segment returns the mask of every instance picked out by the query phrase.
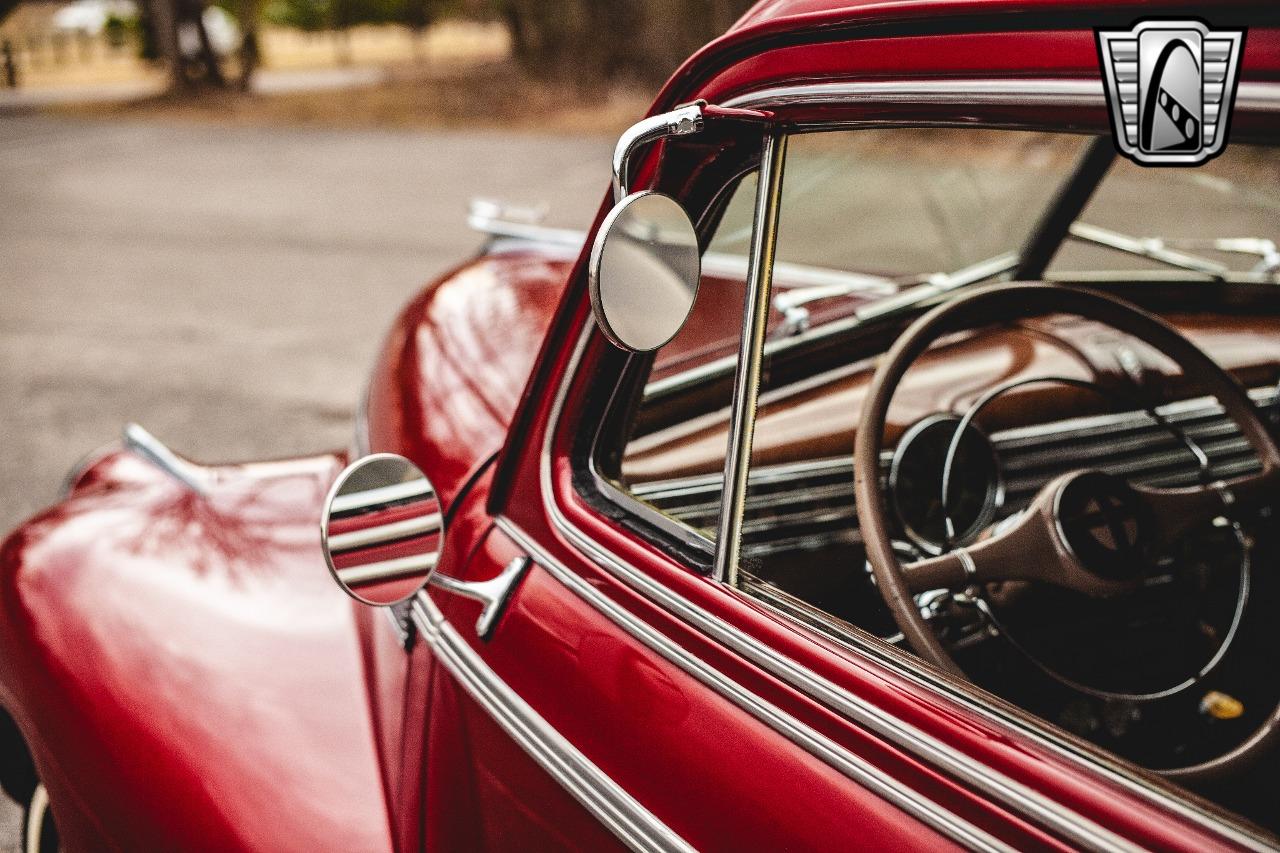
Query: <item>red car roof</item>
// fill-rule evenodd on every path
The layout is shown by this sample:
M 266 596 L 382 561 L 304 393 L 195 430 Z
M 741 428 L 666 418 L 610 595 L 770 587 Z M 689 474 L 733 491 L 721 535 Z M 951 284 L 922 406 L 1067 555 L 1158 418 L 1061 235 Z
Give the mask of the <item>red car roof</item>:
M 701 96 L 714 102 L 747 90 L 790 80 L 812 82 L 851 76 L 864 78 L 941 77 L 980 74 L 1005 77 L 1099 78 L 1093 33 L 1094 27 L 1128 27 L 1140 19 L 1152 17 L 1204 18 L 1211 26 L 1243 26 L 1249 28 L 1242 68 L 1242 80 L 1280 81 L 1280 4 L 1273 0 L 1162 0 L 862 0 L 761 0 L 726 33 L 697 52 L 673 75 L 653 107 L 658 112 Z
M 1203 0 L 1167 0 L 1157 3 L 1146 0 L 1115 0 L 1103 3 L 1077 0 L 861 0 L 857 3 L 846 0 L 761 0 L 740 19 L 729 32 L 736 32 L 766 24 L 804 27 L 870 17 L 894 18 L 924 14 L 1033 14 L 1037 12 L 1078 12 L 1083 20 L 1101 9 L 1111 14 L 1125 9 L 1135 18 L 1163 14 L 1188 14 L 1198 17 L 1215 16 L 1223 12 L 1275 11 L 1275 0 L 1244 0 L 1240 2 L 1207 2 Z

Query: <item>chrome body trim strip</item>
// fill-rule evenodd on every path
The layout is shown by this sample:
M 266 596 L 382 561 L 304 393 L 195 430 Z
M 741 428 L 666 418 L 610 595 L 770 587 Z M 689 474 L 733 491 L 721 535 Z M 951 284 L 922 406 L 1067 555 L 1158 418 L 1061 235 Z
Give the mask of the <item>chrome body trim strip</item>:
M 686 853 L 695 849 L 645 808 L 595 765 L 546 721 L 497 675 L 446 620 L 427 594 L 423 591 L 414 598 L 412 606 L 413 622 L 440 662 L 466 691 L 533 760 L 623 843 L 638 853 Z
M 123 429 L 123 440 L 125 448 L 143 457 L 194 492 L 202 495 L 207 493 L 204 473 L 200 467 L 180 457 L 171 450 L 152 434 L 137 423 L 130 422 Z
M 427 515 L 329 536 L 327 542 L 329 549 L 334 552 L 338 552 L 361 548 L 370 545 L 384 543 L 408 537 L 436 533 L 441 529 L 441 513 L 433 513 Z
M 1007 845 L 893 778 L 862 758 L 847 750 L 741 686 L 687 651 L 642 620 L 630 613 L 547 553 L 537 542 L 509 519 L 500 516 L 496 523 L 512 540 L 528 551 L 535 561 L 562 584 L 633 637 L 792 742 L 859 784 L 882 797 L 944 835 L 974 850 L 1010 850 Z
M 392 580 L 432 571 L 436 564 L 439 554 L 429 554 L 409 556 L 334 570 L 338 580 L 344 585 L 348 586 L 373 582 Z
M 1269 82 L 1239 82 L 1235 102 L 1235 110 L 1267 111 L 1271 112 L 1280 111 L 1280 85 Z

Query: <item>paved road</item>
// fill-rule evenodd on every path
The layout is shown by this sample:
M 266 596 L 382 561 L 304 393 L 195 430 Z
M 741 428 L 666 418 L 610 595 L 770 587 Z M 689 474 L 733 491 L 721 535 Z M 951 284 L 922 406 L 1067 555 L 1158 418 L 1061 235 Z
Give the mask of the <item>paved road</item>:
M 467 199 L 478 194 L 523 203 L 550 202 L 552 224 L 580 227 L 588 223 L 608 185 L 609 141 L 478 132 L 339 132 L 93 123 L 28 116 L 1 116 L 0 121 L 0 508 L 0 531 L 53 500 L 61 475 L 79 456 L 116 438 L 124 421 L 136 419 L 183 453 L 208 462 L 273 457 L 346 445 L 358 392 L 381 335 L 399 306 L 425 281 L 473 252 L 480 240 L 464 226 Z M 0 796 L 0 853 L 17 849 L 16 815 Z

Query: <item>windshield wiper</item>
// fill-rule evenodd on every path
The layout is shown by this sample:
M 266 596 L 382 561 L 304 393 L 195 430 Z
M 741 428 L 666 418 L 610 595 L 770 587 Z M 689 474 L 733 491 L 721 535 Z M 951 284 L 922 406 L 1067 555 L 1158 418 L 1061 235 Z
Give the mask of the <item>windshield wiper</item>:
M 1275 277 L 1280 275 L 1280 250 L 1274 241 L 1262 238 L 1169 239 L 1131 236 L 1082 222 L 1073 222 L 1068 229 L 1070 238 L 1221 279 L 1231 271 L 1227 265 L 1180 250 L 1198 248 L 1257 256 L 1259 260 L 1251 273 Z M 860 323 L 905 311 L 953 290 L 1011 273 L 1018 267 L 1019 253 L 1010 252 L 987 259 L 953 272 L 931 274 L 920 284 L 900 290 L 855 311 L 854 316 Z M 775 337 L 785 337 L 807 331 L 811 314 L 807 305 L 821 300 L 881 292 L 895 280 L 870 276 L 858 276 L 849 282 L 790 289 L 774 296 L 773 307 L 784 315 L 784 322 L 775 333 Z
M 784 321 L 774 334 L 778 336 L 786 336 L 803 332 L 809 328 L 810 314 L 809 305 L 815 302 L 858 295 L 889 296 L 899 292 L 899 282 L 894 279 L 857 273 L 840 272 L 838 281 L 802 287 L 794 287 L 782 290 L 774 295 L 772 301 L 773 308 L 783 315 Z M 778 262 L 775 266 L 775 276 L 783 265 Z
M 1015 252 L 1009 252 L 986 259 L 949 273 L 941 272 L 930 275 L 924 283 L 906 289 L 895 295 L 868 305 L 854 312 L 859 322 L 865 322 L 909 310 L 927 301 L 955 290 L 1011 273 L 1018 265 L 1021 256 Z
M 1249 237 L 1240 238 L 1176 239 L 1166 239 L 1165 243 L 1176 248 L 1195 249 L 1209 249 L 1220 252 L 1255 256 L 1259 259 L 1250 273 L 1274 276 L 1280 273 L 1280 251 L 1274 241 L 1265 238 Z
M 986 259 L 952 272 L 939 272 L 928 275 L 922 283 L 899 290 L 856 310 L 853 315 L 856 322 L 861 323 L 908 310 L 924 302 L 960 288 L 985 281 L 1011 272 L 1018 263 L 1018 253 L 1010 252 Z M 775 337 L 785 337 L 803 332 L 808 329 L 810 314 L 808 305 L 817 301 L 879 291 L 883 293 L 885 284 L 894 284 L 893 280 L 867 277 L 865 281 L 852 282 L 793 289 L 779 293 L 773 298 L 773 307 L 784 315 L 784 322 L 775 333 Z
M 1217 262 L 1170 248 L 1170 242 L 1160 238 L 1148 237 L 1135 237 L 1078 221 L 1071 224 L 1068 231 L 1070 237 L 1079 241 L 1107 248 L 1127 254 L 1145 258 L 1173 267 L 1222 278 L 1229 272 L 1229 267 Z

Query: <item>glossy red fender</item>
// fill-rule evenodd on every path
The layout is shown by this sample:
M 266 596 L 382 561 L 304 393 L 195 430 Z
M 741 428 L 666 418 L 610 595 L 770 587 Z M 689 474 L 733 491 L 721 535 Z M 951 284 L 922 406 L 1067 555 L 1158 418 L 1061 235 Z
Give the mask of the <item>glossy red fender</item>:
M 0 701 L 17 716 L 53 801 L 59 828 L 71 849 L 102 849 L 107 840 L 122 849 L 386 850 L 390 845 L 369 709 L 360 689 L 361 663 L 352 606 L 331 584 L 320 561 L 317 514 L 328 485 L 346 460 L 334 454 L 275 463 L 206 469 L 207 492 L 200 495 L 133 453 L 111 451 L 82 474 L 70 498 L 16 530 L 0 551 Z
M 77 475 L 69 497 L 16 530 L 0 549 L 0 705 L 16 719 L 51 795 L 60 832 L 69 849 L 390 850 L 400 785 L 401 727 L 408 662 L 381 610 L 356 606 L 335 589 L 321 558 L 318 522 L 323 496 L 347 459 L 337 453 L 274 463 L 202 468 L 206 491 L 200 495 L 138 455 L 112 448 Z M 371 448 L 400 452 L 420 462 L 449 506 L 473 470 L 498 451 L 562 291 L 568 266 L 562 258 L 519 252 L 484 256 L 427 287 L 400 313 L 371 375 L 366 422 Z
M 486 255 L 456 270 L 425 290 L 406 306 L 391 328 L 371 376 L 367 400 L 367 451 L 399 453 L 416 462 L 432 481 L 446 508 L 450 506 L 474 469 L 499 450 L 563 292 L 573 258 L 524 250 Z

